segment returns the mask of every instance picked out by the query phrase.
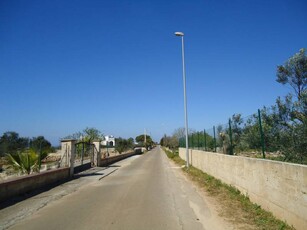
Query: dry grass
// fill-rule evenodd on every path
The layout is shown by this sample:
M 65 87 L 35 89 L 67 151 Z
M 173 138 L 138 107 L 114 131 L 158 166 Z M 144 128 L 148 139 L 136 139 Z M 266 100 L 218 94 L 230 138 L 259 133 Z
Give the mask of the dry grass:
M 220 206 L 219 209 L 220 215 L 232 223 L 233 223 L 240 229 L 246 229 L 277 230 L 275 229 L 284 230 L 291 230 L 295 229 L 284 222 L 274 217 L 272 213 L 264 210 L 258 205 L 251 202 L 247 196 L 241 194 L 239 190 L 233 187 L 223 183 L 219 180 L 199 170 L 190 165 L 189 169 L 183 168 L 184 173 L 191 179 L 200 187 L 211 197 L 215 199 Z M 176 164 L 183 165 L 186 163 L 182 160 L 176 152 L 175 153 L 165 150 L 164 150 L 169 158 L 171 158 Z

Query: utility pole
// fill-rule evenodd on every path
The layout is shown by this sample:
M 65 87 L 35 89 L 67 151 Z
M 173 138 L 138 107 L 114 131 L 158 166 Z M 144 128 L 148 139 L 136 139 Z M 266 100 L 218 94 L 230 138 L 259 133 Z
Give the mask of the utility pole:
M 147 150 L 146 143 L 146 128 L 144 128 L 144 141 L 145 147 Z

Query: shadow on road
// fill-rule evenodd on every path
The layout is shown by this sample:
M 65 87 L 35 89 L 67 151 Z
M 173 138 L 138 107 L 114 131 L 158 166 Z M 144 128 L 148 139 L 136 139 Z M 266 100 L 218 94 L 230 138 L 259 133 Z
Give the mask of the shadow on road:
M 40 194 L 48 191 L 54 188 L 55 187 L 65 183 L 69 181 L 74 180 L 72 179 L 68 180 L 64 180 L 53 183 L 43 187 L 42 188 L 31 191 L 18 196 L 16 196 L 0 203 L 0 210 L 16 204 L 32 197 L 36 196 Z
M 107 167 L 99 167 L 91 168 L 85 171 L 76 174 L 71 178 L 66 180 L 62 180 L 45 186 L 41 188 L 28 192 L 18 196 L 16 196 L 0 203 L 0 210 L 16 204 L 32 197 L 36 196 L 40 194 L 48 191 L 56 187 L 71 181 L 78 180 L 76 179 L 82 178 L 96 176 L 101 176 L 101 178 L 106 176 L 110 173 L 104 173 L 103 171 L 108 169 L 109 168 L 117 168 L 122 167 L 119 165 L 111 165 Z

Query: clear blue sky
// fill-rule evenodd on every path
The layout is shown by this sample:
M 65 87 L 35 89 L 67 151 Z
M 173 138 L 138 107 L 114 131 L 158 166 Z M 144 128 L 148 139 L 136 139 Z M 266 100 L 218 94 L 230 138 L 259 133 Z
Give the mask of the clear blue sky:
M 233 1 L 195 0 L 178 1 L 146 0 L 102 0 L 91 1 L 81 0 L 68 1 L 58 0 L 0 0 L 0 135 L 7 131 L 16 131 L 22 136 L 30 137 L 43 135 L 56 146 L 60 138 L 88 127 L 95 127 L 104 133 L 127 138 L 136 136 L 144 132 L 144 127 L 158 142 L 164 133 L 170 134 L 177 128 L 184 126 L 181 46 L 180 38 L 174 36 L 174 31 L 184 31 L 185 37 L 189 126 L 194 129 L 199 130 L 225 123 L 233 113 L 241 113 L 246 116 L 256 112 L 259 107 L 272 105 L 277 97 L 286 95 L 291 89 L 276 82 L 276 66 L 283 63 L 301 48 L 307 48 L 307 0 L 254 1 L 250 0 Z

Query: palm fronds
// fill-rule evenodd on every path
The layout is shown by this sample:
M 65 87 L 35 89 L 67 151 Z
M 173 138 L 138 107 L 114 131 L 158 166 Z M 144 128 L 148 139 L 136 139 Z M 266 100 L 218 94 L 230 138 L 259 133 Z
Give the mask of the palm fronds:
M 36 152 L 30 151 L 28 152 L 13 154 L 6 154 L 8 163 L 10 168 L 14 169 L 13 170 L 18 172 L 22 174 L 32 174 L 30 173 L 39 171 L 38 158 L 37 154 L 34 153 Z

